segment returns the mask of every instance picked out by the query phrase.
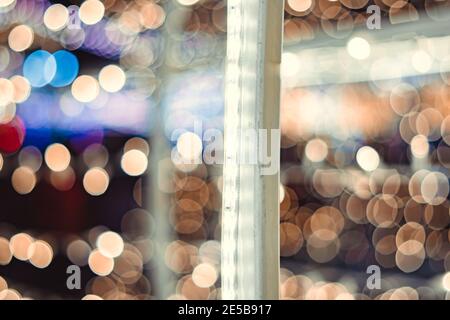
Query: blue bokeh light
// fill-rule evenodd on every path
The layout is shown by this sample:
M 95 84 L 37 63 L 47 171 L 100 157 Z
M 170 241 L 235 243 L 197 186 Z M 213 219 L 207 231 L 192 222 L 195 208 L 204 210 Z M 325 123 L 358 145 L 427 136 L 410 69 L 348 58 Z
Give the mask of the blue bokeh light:
M 78 74 L 79 70 L 79 63 L 77 57 L 73 54 L 65 50 L 61 50 L 54 53 L 53 56 L 56 62 L 56 73 L 53 79 L 51 80 L 50 85 L 54 87 L 63 87 L 69 85 L 74 81 Z
M 57 68 L 56 60 L 53 55 L 48 52 L 44 50 L 37 50 L 29 55 L 26 59 L 23 66 L 23 74 L 25 78 L 27 78 L 31 85 L 31 86 L 39 88 L 45 86 L 51 82 L 55 76 Z

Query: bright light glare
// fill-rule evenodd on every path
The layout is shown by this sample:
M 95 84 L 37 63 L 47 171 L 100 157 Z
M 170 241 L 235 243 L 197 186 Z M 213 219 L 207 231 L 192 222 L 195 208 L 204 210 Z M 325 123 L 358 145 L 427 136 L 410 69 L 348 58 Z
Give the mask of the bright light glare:
M 281 75 L 284 77 L 293 77 L 297 75 L 300 70 L 300 64 L 298 56 L 292 53 L 286 52 L 287 53 L 283 53 L 282 58 L 281 71 Z
M 120 235 L 112 231 L 108 231 L 103 233 L 98 237 L 97 242 L 97 246 L 102 255 L 106 257 L 113 258 L 117 257 L 122 254 L 124 247 L 124 243 Z
M 0 0 L 0 8 L 4 8 L 9 6 L 13 4 L 16 0 Z
M 411 141 L 411 151 L 414 156 L 418 158 L 423 158 L 427 156 L 429 151 L 429 145 L 427 137 L 423 135 L 416 135 Z
M 347 51 L 349 55 L 358 60 L 363 60 L 369 57 L 371 50 L 371 48 L 369 42 L 363 38 L 359 37 L 353 37 L 347 44 Z
M 176 0 L 182 5 L 187 6 L 191 6 L 199 2 L 201 0 Z
M 202 142 L 199 136 L 194 133 L 190 132 L 185 132 L 178 138 L 177 143 L 177 150 L 183 159 L 187 159 L 192 161 L 196 160 L 200 158 L 202 153 Z
M 380 159 L 378 154 L 376 150 L 375 150 L 371 147 L 367 146 L 363 146 L 365 147 L 360 148 L 357 153 L 356 158 L 358 164 L 363 170 L 368 171 L 373 171 L 378 168 L 378 167 L 380 163 Z
M 443 276 L 442 280 L 442 284 L 444 288 L 446 291 L 450 291 L 450 272 L 448 272 Z
M 433 62 L 431 56 L 426 52 L 422 50 L 421 50 L 414 53 L 411 59 L 411 62 L 414 69 L 420 73 L 424 73 L 428 72 L 431 68 Z

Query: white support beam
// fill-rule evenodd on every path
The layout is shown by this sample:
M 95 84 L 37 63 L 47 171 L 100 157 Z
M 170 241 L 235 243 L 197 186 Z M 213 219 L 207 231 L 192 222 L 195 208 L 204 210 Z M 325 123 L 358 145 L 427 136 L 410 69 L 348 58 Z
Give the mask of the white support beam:
M 153 260 L 154 265 L 152 271 L 155 295 L 160 300 L 164 300 L 174 293 L 175 285 L 175 277 L 166 264 L 165 256 L 167 247 L 174 238 L 174 231 L 171 227 L 169 222 L 171 198 L 172 195 L 161 189 L 160 185 L 164 184 L 164 179 L 168 179 L 172 174 L 174 169 L 172 163 L 168 162 L 171 156 L 171 149 L 167 138 L 164 132 L 164 113 L 161 101 L 167 93 L 166 88 L 172 78 L 177 75 L 177 70 L 173 69 L 170 53 L 171 48 L 179 41 L 182 41 L 183 27 L 183 23 L 186 16 L 180 15 L 178 23 L 173 25 L 170 34 L 166 26 L 162 30 L 162 35 L 165 40 L 163 63 L 158 70 L 159 85 L 154 95 L 161 102 L 154 111 L 152 115 L 156 120 L 150 140 L 152 150 L 150 158 L 149 174 L 150 178 L 150 211 L 153 215 L 156 228 L 155 232 L 156 256 Z M 175 0 L 170 0 L 165 3 L 164 7 L 165 11 L 169 13 L 176 9 L 177 4 Z
M 222 299 L 278 299 L 279 295 L 279 142 L 280 67 L 281 61 L 284 0 L 228 0 L 228 21 L 225 99 L 225 159 L 223 177 L 222 242 Z M 262 163 L 258 153 L 266 150 L 275 161 L 275 171 L 270 173 Z M 276 132 L 275 142 L 264 138 L 259 134 L 263 130 L 267 130 L 267 137 L 272 137 L 271 133 Z M 244 160 L 244 155 L 259 157 L 257 163 Z M 249 132 L 256 132 L 255 139 L 249 139 Z

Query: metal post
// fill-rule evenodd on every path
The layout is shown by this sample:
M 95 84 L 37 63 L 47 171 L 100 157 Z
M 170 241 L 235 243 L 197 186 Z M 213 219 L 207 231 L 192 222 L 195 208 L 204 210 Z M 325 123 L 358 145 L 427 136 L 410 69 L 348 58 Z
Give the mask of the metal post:
M 225 93 L 225 151 L 222 223 L 222 299 L 278 299 L 279 295 L 279 153 L 280 143 L 279 139 L 280 69 L 281 59 L 284 0 L 228 0 L 227 63 Z M 262 149 L 267 150 L 276 163 L 276 172 L 267 173 L 259 155 Z M 269 138 L 273 132 L 277 132 L 275 144 L 260 134 L 262 130 L 267 130 Z M 252 156 L 258 157 L 256 163 L 251 161 Z M 256 132 L 252 140 L 250 132 Z

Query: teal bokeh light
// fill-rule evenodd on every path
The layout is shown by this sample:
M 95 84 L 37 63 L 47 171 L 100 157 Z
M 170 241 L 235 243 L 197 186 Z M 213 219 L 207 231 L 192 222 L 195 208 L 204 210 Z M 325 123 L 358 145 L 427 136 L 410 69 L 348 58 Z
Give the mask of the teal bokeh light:
M 38 88 L 43 87 L 50 83 L 54 78 L 56 74 L 57 69 L 57 65 L 56 60 L 54 56 L 48 52 L 44 50 L 37 50 L 29 55 L 26 59 L 23 66 L 23 74 L 25 78 L 27 78 L 31 85 Z
M 56 73 L 53 79 L 51 80 L 50 85 L 54 87 L 62 87 L 70 85 L 74 81 L 78 74 L 79 70 L 79 63 L 77 57 L 73 54 L 65 50 L 61 50 L 54 53 L 53 56 L 56 62 Z

